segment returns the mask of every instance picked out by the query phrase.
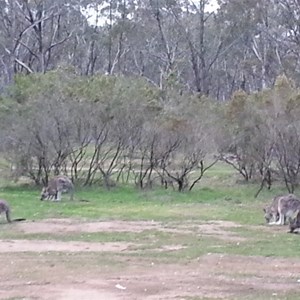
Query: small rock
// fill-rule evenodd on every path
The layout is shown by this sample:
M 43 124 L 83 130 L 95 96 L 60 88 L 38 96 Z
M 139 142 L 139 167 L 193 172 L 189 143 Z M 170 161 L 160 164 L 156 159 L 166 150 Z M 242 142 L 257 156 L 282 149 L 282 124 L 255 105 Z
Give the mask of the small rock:
M 115 287 L 122 290 L 126 290 L 126 287 L 123 286 L 119 284 L 116 284 Z

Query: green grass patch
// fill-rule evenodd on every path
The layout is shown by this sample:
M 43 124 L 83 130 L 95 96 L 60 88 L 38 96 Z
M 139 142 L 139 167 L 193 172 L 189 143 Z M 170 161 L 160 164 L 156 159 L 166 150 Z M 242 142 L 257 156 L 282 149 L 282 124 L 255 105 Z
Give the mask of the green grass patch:
M 257 221 L 254 203 L 259 204 L 259 200 L 255 200 L 251 199 L 252 187 L 246 187 L 241 190 L 234 190 L 231 188 L 214 189 L 209 187 L 204 187 L 188 193 L 180 193 L 173 191 L 167 191 L 162 189 L 146 191 L 141 191 L 131 187 L 124 186 L 109 191 L 99 188 L 77 189 L 74 202 L 69 201 L 68 195 L 63 195 L 63 201 L 59 203 L 39 200 L 39 190 L 28 187 L 23 187 L 13 186 L 0 189 L 0 197 L 6 199 L 11 205 L 14 217 L 24 217 L 28 219 L 34 219 L 71 217 L 97 219 L 151 220 L 185 220 L 186 218 L 207 220 L 212 219 L 239 220 L 245 223 L 253 223 Z M 79 202 L 80 199 L 90 201 L 88 202 Z M 252 210 L 247 207 L 253 206 Z

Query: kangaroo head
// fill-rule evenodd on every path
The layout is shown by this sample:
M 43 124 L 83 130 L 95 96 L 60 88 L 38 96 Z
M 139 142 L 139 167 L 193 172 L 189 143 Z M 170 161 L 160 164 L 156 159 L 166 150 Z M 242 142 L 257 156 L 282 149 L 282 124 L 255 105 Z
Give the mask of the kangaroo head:
M 263 209 L 264 213 L 264 217 L 267 223 L 269 223 L 273 217 L 273 214 L 270 208 L 265 208 Z
M 43 187 L 41 194 L 41 198 L 40 199 L 41 201 L 47 198 L 48 196 L 49 198 L 49 192 L 48 187 Z
M 290 232 L 294 232 L 294 230 L 300 228 L 300 213 L 298 210 L 297 213 L 295 217 L 294 218 L 290 218 L 289 221 L 289 226 Z

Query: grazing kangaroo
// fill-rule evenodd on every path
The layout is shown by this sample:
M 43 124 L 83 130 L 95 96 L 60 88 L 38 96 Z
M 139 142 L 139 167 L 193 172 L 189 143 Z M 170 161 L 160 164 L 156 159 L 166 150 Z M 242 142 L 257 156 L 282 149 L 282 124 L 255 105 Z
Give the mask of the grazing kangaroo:
M 300 211 L 299 211 L 296 216 L 296 218 L 290 220 L 290 232 L 293 233 L 296 229 L 300 228 Z
M 41 196 L 40 200 L 47 200 L 60 201 L 61 199 L 61 194 L 64 192 L 70 193 L 70 200 L 73 200 L 74 192 L 74 186 L 71 180 L 66 176 L 62 175 L 58 175 L 49 180 L 48 185 L 42 189 Z
M 300 211 L 298 211 L 295 218 L 290 220 L 290 226 L 289 224 L 290 233 L 293 233 L 294 231 L 295 230 L 299 228 L 300 228 Z
M 7 222 L 10 223 L 16 221 L 23 221 L 27 219 L 22 218 L 14 219 L 12 220 L 10 216 L 11 212 L 9 204 L 4 200 L 2 199 L 0 199 L 0 214 L 4 212 L 6 216 Z
M 290 194 L 286 195 L 281 195 L 274 197 L 271 204 L 263 209 L 266 222 L 270 224 L 276 224 L 276 223 L 279 219 L 279 208 L 278 210 L 280 200 L 282 201 L 281 203 L 288 201 L 288 199 L 296 199 L 297 197 L 293 194 Z
M 288 197 L 281 197 L 278 202 L 278 206 L 279 220 L 275 223 L 278 225 L 284 225 L 284 222 L 285 218 L 288 219 L 290 219 L 294 217 L 296 213 L 298 213 L 300 210 L 300 201 L 296 196 L 292 197 L 286 196 Z

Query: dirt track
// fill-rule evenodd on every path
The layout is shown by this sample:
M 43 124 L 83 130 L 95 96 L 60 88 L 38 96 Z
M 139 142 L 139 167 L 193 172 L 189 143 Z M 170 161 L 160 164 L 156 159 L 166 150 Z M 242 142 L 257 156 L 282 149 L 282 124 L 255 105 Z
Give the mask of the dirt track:
M 286 259 L 257 257 L 249 257 L 215 254 L 206 254 L 185 264 L 173 263 L 163 264 L 150 261 L 143 257 L 131 255 L 133 243 L 112 242 L 102 243 L 74 241 L 14 239 L 16 240 L 2 240 L 0 244 L 0 267 L 1 271 L 0 292 L 0 299 L 70 299 L 74 300 L 115 299 L 131 300 L 136 299 L 154 300 L 159 299 L 240 299 L 255 299 L 256 293 L 266 296 L 259 299 L 284 299 L 286 294 L 295 293 L 300 289 L 300 259 Z M 189 230 L 188 226 L 172 228 L 165 228 L 162 224 L 154 222 L 126 222 L 122 221 L 81 223 L 77 221 L 68 219 L 58 220 L 53 219 L 40 222 L 27 222 L 15 224 L 10 229 L 18 233 L 31 234 L 49 234 L 54 231 L 62 235 L 72 232 L 86 233 L 103 231 L 108 232 L 139 232 L 150 229 L 165 231 L 175 230 L 184 232 Z M 240 225 L 229 222 L 212 222 L 208 224 L 200 224 L 198 230 L 203 234 L 216 237 L 221 239 L 225 237 L 237 242 L 242 238 L 224 229 Z M 160 250 L 163 251 L 176 251 L 184 245 L 171 245 Z M 114 253 L 119 255 L 114 259 Z

